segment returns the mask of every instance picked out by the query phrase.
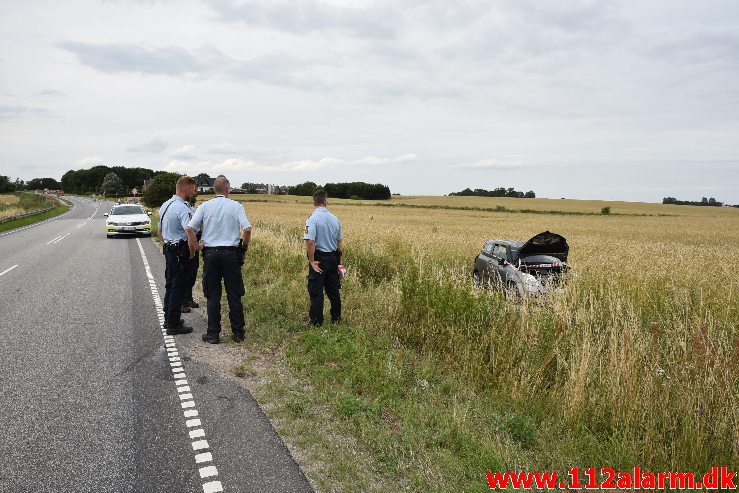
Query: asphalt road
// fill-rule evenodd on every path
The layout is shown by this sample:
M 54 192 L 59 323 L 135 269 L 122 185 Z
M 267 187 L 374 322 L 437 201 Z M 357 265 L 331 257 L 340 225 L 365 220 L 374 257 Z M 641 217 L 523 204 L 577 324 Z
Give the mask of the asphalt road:
M 222 377 L 209 366 L 192 361 L 177 343 L 179 335 L 171 339 L 161 332 L 156 296 L 163 298 L 163 254 L 149 238 L 105 238 L 103 214 L 112 204 L 71 197 L 75 207 L 65 216 L 0 237 L 0 492 L 311 492 L 310 484 L 248 391 Z

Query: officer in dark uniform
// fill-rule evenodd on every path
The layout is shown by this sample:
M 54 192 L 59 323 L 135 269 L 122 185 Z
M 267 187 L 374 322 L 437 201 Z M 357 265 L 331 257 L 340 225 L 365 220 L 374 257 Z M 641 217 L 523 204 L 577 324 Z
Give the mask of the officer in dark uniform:
M 180 318 L 184 295 L 187 287 L 189 272 L 189 264 L 188 260 L 192 255 L 187 242 L 187 234 L 185 230 L 191 217 L 190 198 L 196 193 L 197 181 L 189 176 L 182 176 L 177 181 L 175 194 L 161 206 L 159 213 L 158 234 L 164 243 L 163 250 L 166 262 L 165 275 L 165 295 L 163 303 L 165 319 L 164 326 L 168 335 L 192 333 L 192 327 L 184 326 L 184 321 Z
M 221 299 L 222 279 L 226 290 L 229 309 L 229 316 L 234 341 L 243 342 L 245 334 L 245 322 L 241 297 L 245 294 L 241 268 L 251 235 L 251 227 L 242 204 L 228 198 L 230 187 L 229 181 L 223 176 L 219 176 L 214 183 L 215 198 L 202 203 L 198 208 L 189 223 L 187 229 L 188 240 L 192 251 L 199 248 L 195 232 L 199 228 L 202 232 L 202 244 L 204 268 L 203 273 L 203 289 L 207 302 L 208 327 L 207 333 L 202 336 L 204 342 L 215 344 L 220 342 L 219 335 L 221 331 Z
M 193 291 L 197 277 L 197 273 L 200 264 L 199 259 L 200 258 L 199 251 L 196 250 L 193 258 L 189 259 L 187 269 L 188 275 L 187 284 L 188 286 L 185 291 L 184 299 L 182 309 L 182 313 L 189 313 L 192 308 L 198 308 L 199 304 L 194 300 Z M 191 209 L 191 213 L 195 213 L 195 210 L 192 199 L 190 203 Z M 199 243 L 201 237 L 201 233 L 199 230 L 196 237 Z
M 343 249 L 343 235 L 339 220 L 327 210 L 327 194 L 325 190 L 319 189 L 313 194 L 313 203 L 316 208 L 306 221 L 304 238 L 309 262 L 307 288 L 311 303 L 309 313 L 310 324 L 318 326 L 324 322 L 324 290 L 331 304 L 330 313 L 332 323 L 340 323 L 341 317 L 340 279 L 339 267 Z

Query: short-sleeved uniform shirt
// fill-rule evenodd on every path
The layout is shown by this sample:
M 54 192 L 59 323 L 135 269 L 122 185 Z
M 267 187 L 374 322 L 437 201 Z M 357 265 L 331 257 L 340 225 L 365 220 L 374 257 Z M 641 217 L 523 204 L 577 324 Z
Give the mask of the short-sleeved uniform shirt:
M 221 195 L 216 195 L 214 198 L 203 203 L 198 207 L 188 225 L 194 229 L 202 231 L 201 239 L 205 247 L 237 246 L 240 238 L 242 229 L 249 229 L 251 226 L 242 204 Z
M 166 243 L 172 243 L 187 239 L 187 234 L 185 230 L 192 216 L 192 209 L 189 203 L 184 200 L 177 195 L 173 195 L 170 199 L 163 203 L 159 211 L 159 225 L 161 229 L 163 238 Z
M 338 245 L 338 241 L 343 240 L 343 236 L 341 226 L 337 217 L 331 213 L 324 207 L 317 207 L 306 221 L 304 239 L 315 241 L 316 249 L 323 252 L 333 252 L 337 250 Z

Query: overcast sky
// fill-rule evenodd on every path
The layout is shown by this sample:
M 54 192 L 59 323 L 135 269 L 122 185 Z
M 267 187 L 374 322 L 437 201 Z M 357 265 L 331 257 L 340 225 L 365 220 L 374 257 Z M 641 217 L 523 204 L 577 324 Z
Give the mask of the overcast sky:
M 529 1 L 288 1 L 1 1 L 0 6 L 0 173 L 14 178 L 61 177 L 64 172 L 97 164 L 137 166 L 191 173 L 226 174 L 235 185 L 244 181 L 293 184 L 307 180 L 383 182 L 401 194 L 444 194 L 466 188 L 513 187 L 537 192 L 537 196 L 657 201 L 668 195 L 684 199 L 714 198 L 739 204 L 739 1 Z

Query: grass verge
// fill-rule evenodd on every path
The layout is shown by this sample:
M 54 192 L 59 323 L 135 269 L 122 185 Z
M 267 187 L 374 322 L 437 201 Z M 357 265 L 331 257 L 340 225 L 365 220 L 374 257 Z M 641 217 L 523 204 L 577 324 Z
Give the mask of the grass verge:
M 629 459 L 617 445 L 605 443 L 583 427 L 574 429 L 544 406 L 523 407 L 492 387 L 475 388 L 432 353 L 411 349 L 392 336 L 349 325 L 308 328 L 286 318 L 275 317 L 277 300 L 266 290 L 258 288 L 247 296 L 250 335 L 247 341 L 259 364 L 245 360 L 232 369 L 238 377 L 259 375 L 259 384 L 252 390 L 284 438 L 300 449 L 299 463 L 321 491 L 366 492 L 424 491 L 439 492 L 485 492 L 485 471 L 526 470 L 535 467 L 567 470 L 569 464 L 626 464 Z
M 629 434 L 617 426 L 634 404 L 647 398 L 629 398 L 636 384 L 599 383 L 613 394 L 624 393 L 622 408 L 585 400 L 585 391 L 568 390 L 562 379 L 568 360 L 576 364 L 581 353 L 567 337 L 588 345 L 598 334 L 568 328 L 551 309 L 513 306 L 496 297 L 474 292 L 449 280 L 425 277 L 415 268 L 393 273 L 393 262 L 405 257 L 399 253 L 365 262 L 358 261 L 368 252 L 353 251 L 355 279 L 343 288 L 347 324 L 315 328 L 305 325 L 307 302 L 303 272 L 304 256 L 290 248 L 289 236 L 276 231 L 273 238 L 255 238 L 245 268 L 248 344 L 254 358 L 240 363 L 231 370 L 239 377 L 254 378 L 253 393 L 286 441 L 299 447 L 299 463 L 321 491 L 364 492 L 431 491 L 477 492 L 487 490 L 484 472 L 554 470 L 564 474 L 572 467 L 610 467 L 625 471 L 638 464 L 653 471 L 683 469 L 701 472 L 711 461 L 735 466 L 730 434 L 716 419 L 709 434 L 689 420 L 701 420 L 707 412 L 686 414 L 671 404 L 653 408 L 657 417 L 643 420 L 645 428 Z M 658 385 L 671 403 L 672 383 L 659 380 L 664 377 L 633 372 L 646 389 Z M 583 371 L 585 385 L 595 385 L 594 371 Z M 674 428 L 672 418 L 689 431 L 661 433 Z M 715 354 L 721 359 L 729 355 L 717 344 Z M 571 312 L 565 312 L 569 324 L 578 323 Z M 674 452 L 672 444 L 694 447 Z M 714 361 L 699 355 L 706 368 Z M 682 359 L 682 368 L 692 368 L 690 361 Z M 709 412 L 722 414 L 722 406 Z M 388 301 L 391 291 L 398 301 Z M 571 408 L 562 404 L 575 400 Z
M 305 203 L 250 204 L 255 230 L 245 270 L 251 351 L 247 361 L 233 361 L 232 372 L 243 377 L 288 443 L 297 444 L 299 461 L 318 487 L 327 491 L 484 491 L 484 471 L 496 469 L 526 471 L 595 467 L 629 470 L 636 465 L 652 471 L 683 470 L 701 474 L 712 465 L 728 465 L 733 471 L 739 463 L 739 415 L 736 408 L 739 374 L 735 264 L 721 261 L 736 242 L 736 226 L 717 217 L 701 223 L 683 218 L 632 217 L 606 221 L 582 216 L 557 218 L 556 228 L 572 240 L 573 280 L 544 300 L 509 304 L 498 294 L 472 289 L 470 278 L 471 259 L 485 237 L 525 237 L 522 231 L 541 231 L 553 222 L 542 216 L 481 218 L 480 214 L 371 207 L 344 207 L 341 212 L 350 242 L 344 259 L 351 272 L 342 287 L 346 325 L 316 329 L 299 325 L 307 313 L 306 266 L 300 219 Z M 676 268 L 679 258 L 687 265 L 712 265 L 712 271 Z
M 0 232 L 8 231 L 14 229 L 26 226 L 61 215 L 69 210 L 69 206 L 65 205 L 58 205 L 53 209 L 37 215 L 17 219 L 1 224 L 0 225 Z

